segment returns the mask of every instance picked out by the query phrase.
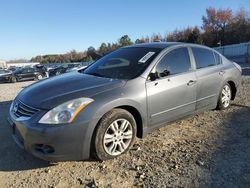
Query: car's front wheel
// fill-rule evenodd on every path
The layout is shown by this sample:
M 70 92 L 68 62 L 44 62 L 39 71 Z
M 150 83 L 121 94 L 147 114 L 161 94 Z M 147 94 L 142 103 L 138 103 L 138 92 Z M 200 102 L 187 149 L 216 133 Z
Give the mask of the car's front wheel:
M 12 84 L 13 83 L 16 83 L 17 82 L 17 78 L 14 76 L 12 76 L 10 80 Z
M 60 71 L 56 71 L 55 75 L 57 76 L 61 74 L 61 72 Z
M 217 109 L 221 110 L 226 109 L 230 106 L 231 102 L 232 92 L 231 88 L 229 84 L 225 84 L 222 89 L 220 94 L 218 103 L 217 108 Z
M 114 109 L 112 110 L 106 114 L 104 116 L 101 120 L 98 126 L 94 136 L 94 149 L 95 149 L 94 153 L 96 157 L 100 160 L 106 160 L 114 158 L 128 151 L 129 149 L 132 145 L 135 139 L 136 133 L 136 123 L 134 117 L 127 111 L 123 109 Z

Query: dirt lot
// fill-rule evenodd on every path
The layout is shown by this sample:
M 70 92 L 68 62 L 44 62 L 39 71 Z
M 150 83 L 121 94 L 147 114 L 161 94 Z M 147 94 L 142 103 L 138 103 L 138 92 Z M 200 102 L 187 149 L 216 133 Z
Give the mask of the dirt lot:
M 132 150 L 126 154 L 114 160 L 102 162 L 64 162 L 53 164 L 35 158 L 18 148 L 15 144 L 11 137 L 11 132 L 6 121 L 10 102 L 21 89 L 33 82 L 23 82 L 15 84 L 0 84 L 0 187 L 134 187 L 241 187 L 250 187 L 250 77 L 242 77 L 242 79 L 238 94 L 230 109 L 223 111 L 208 111 L 187 119 L 170 124 L 150 134 L 145 138 L 141 140 L 137 140 Z

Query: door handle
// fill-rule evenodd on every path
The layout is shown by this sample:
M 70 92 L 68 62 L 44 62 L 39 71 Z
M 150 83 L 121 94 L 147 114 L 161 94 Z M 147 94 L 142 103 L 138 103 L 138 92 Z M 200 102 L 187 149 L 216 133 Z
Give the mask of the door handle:
M 194 80 L 190 80 L 187 84 L 189 86 L 190 86 L 196 83 L 198 81 Z
M 223 71 L 218 72 L 220 73 L 218 74 L 223 76 L 225 73 L 226 72 L 222 70 Z

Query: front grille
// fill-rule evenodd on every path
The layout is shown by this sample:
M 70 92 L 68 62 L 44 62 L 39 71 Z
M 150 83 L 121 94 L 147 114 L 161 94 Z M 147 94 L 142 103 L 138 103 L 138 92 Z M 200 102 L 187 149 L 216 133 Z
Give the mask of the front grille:
M 20 117 L 30 117 L 36 113 L 38 111 L 40 111 L 38 109 L 31 107 L 19 101 L 15 101 L 13 104 L 12 111 L 13 112 L 15 116 Z

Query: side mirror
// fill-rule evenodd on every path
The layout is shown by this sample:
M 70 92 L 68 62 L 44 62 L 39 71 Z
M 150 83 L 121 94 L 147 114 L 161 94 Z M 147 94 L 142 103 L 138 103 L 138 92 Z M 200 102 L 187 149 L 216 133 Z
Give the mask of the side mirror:
M 160 72 L 160 77 L 165 77 L 170 75 L 170 71 L 166 69 L 167 70 L 164 70 L 161 74 Z
M 148 76 L 148 80 L 153 81 L 155 81 L 158 77 L 156 73 L 152 73 L 152 71 Z

